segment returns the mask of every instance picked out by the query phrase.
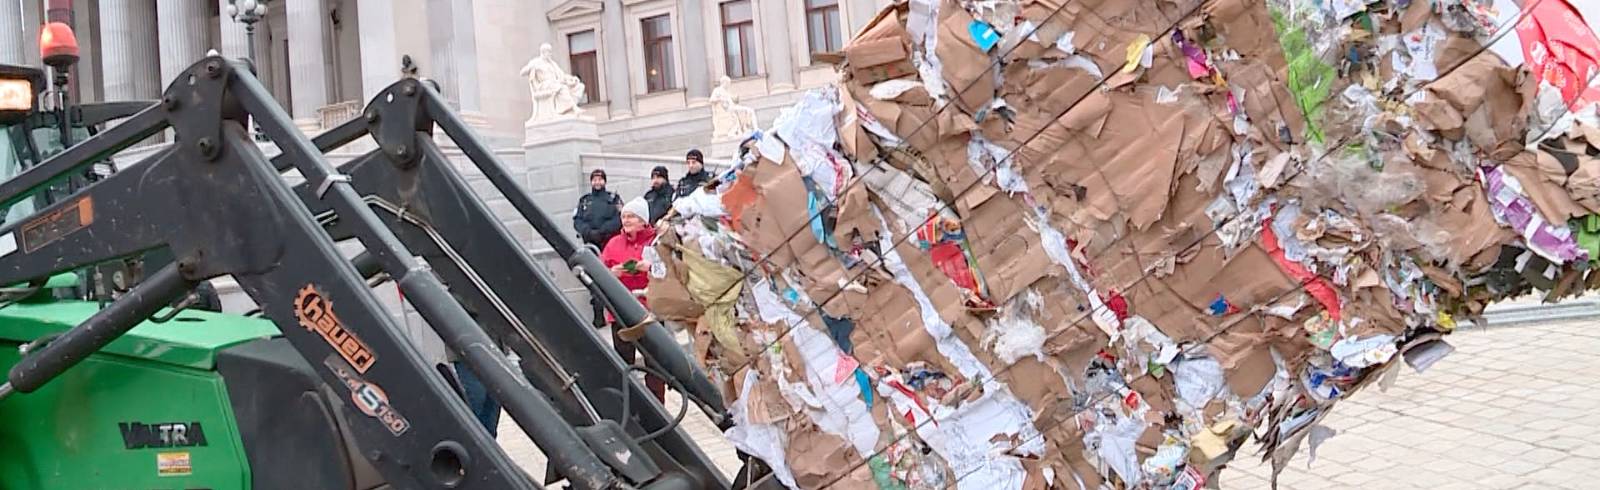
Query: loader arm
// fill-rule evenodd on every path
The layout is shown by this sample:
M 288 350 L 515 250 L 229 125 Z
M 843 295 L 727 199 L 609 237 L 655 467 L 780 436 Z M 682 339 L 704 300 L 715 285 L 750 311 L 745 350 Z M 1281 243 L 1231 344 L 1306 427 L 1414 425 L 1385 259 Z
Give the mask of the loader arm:
M 10 204 L 146 137 L 170 127 L 176 136 L 174 145 L 0 231 L 0 283 L 13 284 L 165 246 L 177 258 L 75 328 L 31 352 L 9 372 L 0 397 L 32 392 L 205 279 L 231 273 L 329 386 L 351 398 L 342 406 L 362 455 L 396 488 L 537 488 L 484 431 L 439 375 L 429 367 L 385 312 L 358 273 L 243 129 L 244 118 L 253 116 L 280 147 L 286 160 L 318 186 L 318 193 L 350 226 L 358 227 L 368 252 L 387 268 L 423 269 L 302 135 L 244 65 L 211 56 L 188 68 L 165 92 L 160 106 L 152 107 L 0 185 L 0 202 Z M 442 286 L 427 273 L 405 276 L 409 292 L 433 297 L 428 309 L 445 312 L 435 326 L 451 333 L 456 350 L 482 349 L 488 340 L 470 320 L 449 319 Z
M 444 132 L 459 148 L 476 169 L 563 259 L 592 295 L 601 299 L 617 318 L 619 324 L 629 325 L 646 357 L 683 385 L 684 393 L 701 406 L 706 413 L 725 425 L 726 408 L 719 389 L 691 358 L 676 343 L 669 332 L 608 269 L 595 254 L 569 236 L 537 205 L 483 141 L 478 138 L 435 90 L 418 80 L 408 79 L 395 83 L 376 96 L 366 107 L 362 116 L 316 136 L 312 141 L 321 149 L 338 148 L 371 133 L 379 144 L 379 151 L 393 159 L 403 168 L 414 164 L 423 144 L 433 145 L 427 136 L 418 137 L 417 132 L 431 134 L 436 127 Z M 293 167 L 280 157 L 274 163 L 281 172 Z
M 729 484 L 714 465 L 649 392 L 633 379 L 609 346 L 566 299 L 562 292 L 479 198 L 433 140 L 429 131 L 436 125 L 426 102 L 438 95 L 418 80 L 403 80 L 381 91 L 362 116 L 313 140 L 324 151 L 363 135 L 371 135 L 380 147 L 339 167 L 357 190 L 408 248 L 426 260 L 491 335 L 504 340 L 523 360 L 522 371 L 540 392 L 553 396 L 566 422 L 592 431 L 602 419 L 621 423 L 629 437 L 641 441 L 645 455 L 617 468 L 622 473 L 648 474 L 658 467 L 665 476 L 677 471 L 693 478 L 696 488 L 727 488 Z M 311 210 L 323 217 L 335 239 L 355 237 L 356 233 L 316 198 L 314 188 L 309 181 L 295 188 Z M 688 386 L 712 386 L 698 370 L 690 370 L 689 377 L 669 376 L 681 392 Z M 713 392 L 709 403 L 690 393 L 708 414 L 721 415 L 720 397 Z M 570 449 L 535 437 L 535 441 L 548 454 Z M 693 366 L 674 342 L 660 350 Z M 473 161 L 485 173 L 498 171 L 498 162 Z M 527 198 L 520 187 L 501 188 L 501 192 Z M 624 420 L 622 393 L 630 394 L 628 420 Z M 608 454 L 607 448 L 595 447 L 597 453 Z M 631 481 L 656 477 L 632 476 Z

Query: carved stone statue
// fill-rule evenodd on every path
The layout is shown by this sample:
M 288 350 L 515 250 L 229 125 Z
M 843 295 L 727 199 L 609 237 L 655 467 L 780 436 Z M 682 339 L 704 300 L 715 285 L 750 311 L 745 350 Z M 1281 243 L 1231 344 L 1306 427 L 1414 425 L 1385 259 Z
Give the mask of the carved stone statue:
M 540 46 L 540 55 L 527 63 L 520 71 L 520 75 L 527 78 L 534 109 L 528 123 L 533 123 L 577 116 L 583 112 L 579 105 L 583 98 L 585 87 L 582 81 L 576 77 L 568 75 L 551 57 L 551 45 L 547 43 Z
M 719 138 L 741 137 L 747 135 L 756 129 L 756 119 L 753 109 L 738 105 L 737 99 L 730 90 L 731 78 L 722 75 L 716 88 L 711 91 L 709 102 L 711 107 L 714 137 Z

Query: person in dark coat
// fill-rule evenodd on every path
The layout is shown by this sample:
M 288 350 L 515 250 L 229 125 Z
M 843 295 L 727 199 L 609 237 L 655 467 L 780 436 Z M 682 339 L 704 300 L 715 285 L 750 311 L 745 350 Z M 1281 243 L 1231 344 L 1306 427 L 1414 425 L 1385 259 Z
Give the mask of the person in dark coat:
M 689 171 L 679 181 L 677 189 L 677 197 L 681 198 L 690 194 L 710 180 L 710 174 L 704 170 L 703 154 L 697 149 L 690 149 L 686 156 L 686 164 Z
M 653 225 L 661 220 L 672 207 L 676 192 L 670 181 L 668 170 L 665 166 L 655 166 L 651 172 L 651 187 L 643 196 L 648 205 L 648 223 Z
M 620 196 L 606 189 L 607 177 L 604 170 L 597 169 L 590 173 L 591 192 L 581 197 L 573 216 L 573 227 L 583 242 L 602 250 L 611 238 L 619 233 L 622 227 L 621 216 L 622 201 Z M 593 309 L 593 323 L 596 328 L 605 326 L 605 313 L 602 301 L 598 298 L 590 298 Z

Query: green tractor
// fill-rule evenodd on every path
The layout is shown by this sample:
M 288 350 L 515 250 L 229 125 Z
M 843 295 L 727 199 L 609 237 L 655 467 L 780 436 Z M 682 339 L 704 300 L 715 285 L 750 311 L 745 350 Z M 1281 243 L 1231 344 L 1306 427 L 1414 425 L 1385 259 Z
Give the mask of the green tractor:
M 12 397 L 0 405 L 0 453 L 0 488 L 251 488 L 303 482 L 319 488 L 372 488 L 383 480 L 348 451 L 350 441 L 338 439 L 337 406 L 327 403 L 325 389 L 269 320 L 191 309 L 168 308 L 132 329 L 29 395 Z M 113 261 L 0 290 L 0 369 L 11 371 L 32 351 L 83 323 L 130 286 L 139 267 L 161 259 L 159 250 L 131 259 Z M 157 103 L 152 101 L 47 106 L 43 69 L 0 64 L 0 179 L 10 179 L 98 133 L 109 121 L 129 117 Z M 2 215 L 7 228 L 116 171 L 104 158 L 49 185 L 10 206 Z M 270 419 L 300 426 L 302 436 L 274 438 L 258 407 L 232 405 L 235 396 L 246 399 L 264 396 L 288 401 Z M 251 459 L 250 455 L 297 454 L 299 461 L 266 457 Z M 248 453 L 242 434 L 253 435 Z M 290 479 L 270 477 L 273 473 L 294 476 Z
M 556 483 L 579 489 L 776 488 L 777 482 L 754 459 L 730 482 L 679 425 L 692 402 L 722 425 L 729 420 L 719 391 L 667 332 L 591 252 L 560 231 L 425 79 L 404 78 L 375 97 L 360 117 L 309 139 L 297 131 L 243 61 L 209 56 L 179 75 L 158 101 L 72 106 L 64 100 L 45 110 L 40 70 L 0 66 L 0 205 L 7 211 L 0 238 L 0 292 L 0 474 L 0 488 L 535 488 Z M 488 208 L 433 140 L 441 130 L 572 268 L 584 285 L 614 313 L 647 361 L 626 366 L 554 282 Z M 459 361 L 467 366 L 550 460 L 544 475 L 527 475 L 500 447 L 462 402 L 463 391 L 450 368 L 429 364 L 371 291 L 374 285 L 392 280 Z M 230 275 L 260 308 L 244 315 L 209 312 L 206 282 Z M 128 168 L 94 171 L 112 155 L 166 131 L 171 141 Z M 670 411 L 641 384 L 643 371 L 665 378 L 684 400 Z M 368 137 L 378 148 L 336 168 L 324 153 Z M 354 241 L 363 251 L 353 256 L 342 254 L 336 243 Z M 259 144 L 252 125 L 271 143 Z
M 0 482 L 7 488 L 270 488 L 307 483 L 309 488 L 372 488 L 374 483 L 358 484 L 363 471 L 374 482 L 370 468 L 352 469 L 348 441 L 338 439 L 337 415 L 317 381 L 270 321 L 202 311 L 168 312 L 142 323 L 35 392 L 0 402 L 0 440 L 6 457 L 0 459 Z M 18 300 L 0 312 L 0 368 L 13 369 L 31 347 L 62 335 L 99 311 L 98 302 L 55 298 L 46 293 Z M 259 407 L 232 402 L 267 396 L 281 401 L 267 417 Z M 75 276 L 63 274 L 45 288 L 76 286 Z M 295 458 L 254 458 L 250 455 L 293 454 Z M 279 431 L 294 431 L 295 436 L 272 437 Z M 269 421 L 291 426 L 273 427 Z

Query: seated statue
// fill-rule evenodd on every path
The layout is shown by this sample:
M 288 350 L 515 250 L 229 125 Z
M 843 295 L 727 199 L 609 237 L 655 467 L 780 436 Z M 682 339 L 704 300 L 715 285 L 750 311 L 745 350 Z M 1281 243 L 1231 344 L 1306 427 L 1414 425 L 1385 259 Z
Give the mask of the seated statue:
M 520 71 L 520 75 L 527 78 L 534 107 L 532 114 L 528 120 L 529 124 L 545 121 L 577 116 L 583 112 L 579 105 L 583 100 L 585 87 L 582 81 L 576 77 L 568 75 L 552 58 L 550 45 L 546 43 L 541 46 L 539 56 L 529 61 Z
M 711 108 L 714 138 L 729 138 L 746 136 L 757 129 L 755 113 L 751 108 L 738 105 L 737 99 L 730 90 L 731 80 L 728 76 L 722 76 L 716 88 L 711 93 L 709 100 Z

